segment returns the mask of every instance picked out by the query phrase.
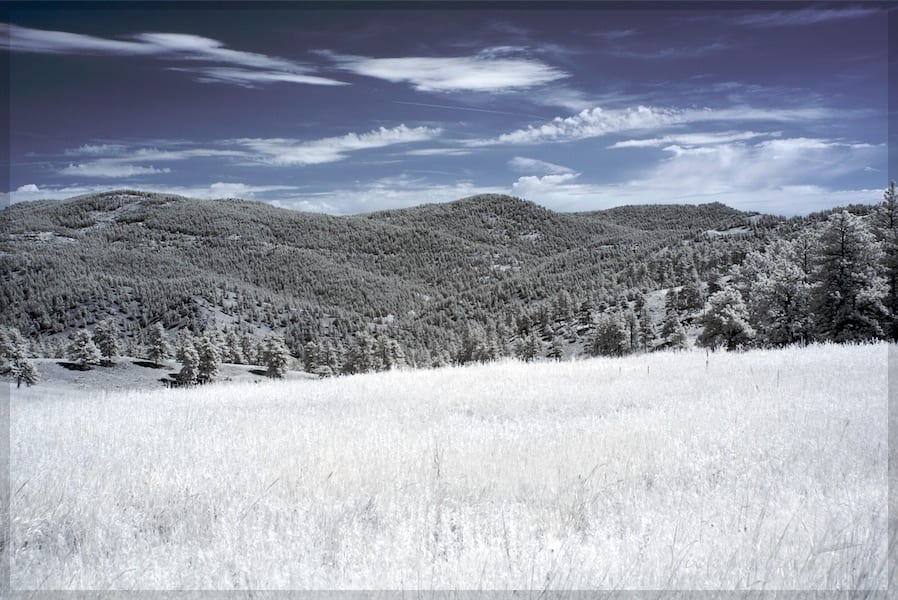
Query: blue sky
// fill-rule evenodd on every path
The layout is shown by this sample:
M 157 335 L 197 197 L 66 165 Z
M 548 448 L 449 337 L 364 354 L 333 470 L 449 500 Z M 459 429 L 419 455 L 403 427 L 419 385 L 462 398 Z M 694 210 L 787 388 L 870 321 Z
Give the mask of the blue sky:
M 791 215 L 849 203 L 878 201 L 888 181 L 888 17 L 884 5 L 856 3 L 657 4 L 633 8 L 601 3 L 571 7 L 540 5 L 357 7 L 291 4 L 221 5 L 217 8 L 70 6 L 12 5 L 1 32 L 10 68 L 9 197 L 13 202 L 127 187 L 184 194 L 202 198 L 243 197 L 301 210 L 345 214 L 453 200 L 479 192 L 509 193 L 560 211 L 596 210 L 623 204 L 722 202 L 740 209 Z

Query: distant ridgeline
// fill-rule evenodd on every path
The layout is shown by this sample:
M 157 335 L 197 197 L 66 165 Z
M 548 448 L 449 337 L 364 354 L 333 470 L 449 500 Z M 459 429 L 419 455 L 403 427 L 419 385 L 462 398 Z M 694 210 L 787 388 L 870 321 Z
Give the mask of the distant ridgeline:
M 403 363 L 419 367 L 516 355 L 525 359 L 583 354 L 615 354 L 688 344 L 698 335 L 697 343 L 728 346 L 775 345 L 819 339 L 845 340 L 892 336 L 895 330 L 898 211 L 893 200 L 878 207 L 856 206 L 789 220 L 740 212 L 720 204 L 632 206 L 587 213 L 559 214 L 523 200 L 500 195 L 479 195 L 450 203 L 342 217 L 292 211 L 243 200 L 200 200 L 134 191 L 119 191 L 61 200 L 15 204 L 0 212 L 2 264 L 1 324 L 21 330 L 35 355 L 60 356 L 78 330 L 93 330 L 101 320 L 115 325 L 125 353 L 144 357 L 151 327 L 160 322 L 170 339 L 185 330 L 198 337 L 213 327 L 223 344 L 241 344 L 247 352 L 232 352 L 232 358 L 251 357 L 253 344 L 272 334 L 282 336 L 290 353 L 310 370 L 357 372 Z

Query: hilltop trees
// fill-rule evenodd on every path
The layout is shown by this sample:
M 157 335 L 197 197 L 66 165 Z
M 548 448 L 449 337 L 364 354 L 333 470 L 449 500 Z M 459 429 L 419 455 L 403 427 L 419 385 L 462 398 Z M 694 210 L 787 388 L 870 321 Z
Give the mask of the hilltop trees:
M 39 374 L 30 356 L 27 341 L 17 328 L 0 328 L 0 372 L 15 379 L 18 389 L 24 381 L 28 387 L 34 384 L 39 380 Z

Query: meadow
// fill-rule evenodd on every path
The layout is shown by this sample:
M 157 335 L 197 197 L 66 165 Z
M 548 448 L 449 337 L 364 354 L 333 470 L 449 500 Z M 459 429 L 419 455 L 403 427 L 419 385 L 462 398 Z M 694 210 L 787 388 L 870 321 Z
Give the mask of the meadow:
M 190 389 L 40 394 L 40 385 L 19 395 L 13 388 L 10 409 L 10 572 L 12 589 L 445 589 L 496 590 L 749 589 L 830 590 L 883 589 L 890 577 L 887 560 L 888 344 L 824 346 L 733 353 L 690 351 L 553 363 L 508 362 L 423 371 L 391 372 L 322 380 L 216 384 Z

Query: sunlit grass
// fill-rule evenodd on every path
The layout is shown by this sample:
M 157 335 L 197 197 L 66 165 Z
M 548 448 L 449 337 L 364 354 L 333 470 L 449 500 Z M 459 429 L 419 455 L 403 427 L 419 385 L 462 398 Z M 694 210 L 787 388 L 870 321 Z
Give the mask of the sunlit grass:
M 415 372 L 395 372 L 318 381 L 207 386 L 195 389 L 23 400 L 13 397 L 11 408 L 11 578 L 12 588 L 79 589 L 398 589 L 838 589 L 883 588 L 886 582 L 887 344 L 860 346 L 824 346 L 740 354 L 689 352 L 547 364 L 509 363 Z

